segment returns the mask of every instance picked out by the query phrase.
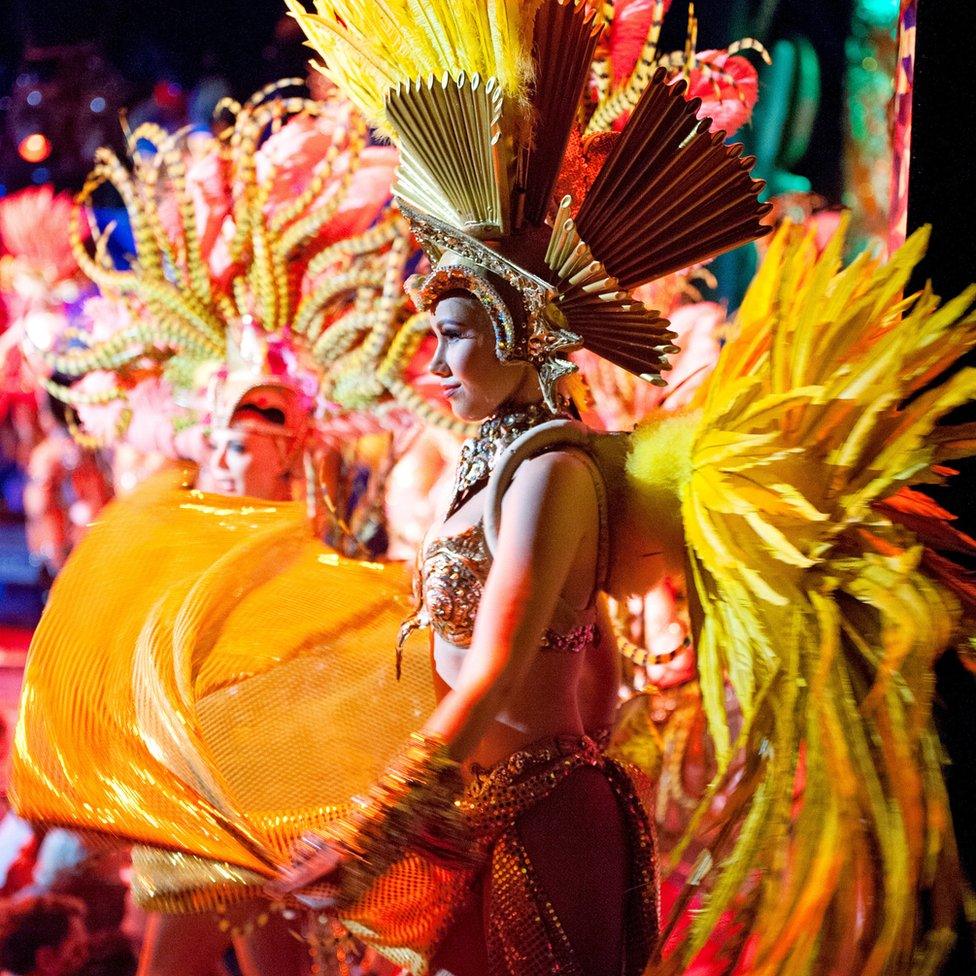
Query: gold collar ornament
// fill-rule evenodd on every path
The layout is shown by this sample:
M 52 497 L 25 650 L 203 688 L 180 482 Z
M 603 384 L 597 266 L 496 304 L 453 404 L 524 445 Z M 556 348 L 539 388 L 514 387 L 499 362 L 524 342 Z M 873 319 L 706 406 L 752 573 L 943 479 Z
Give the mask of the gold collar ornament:
M 487 484 L 495 463 L 505 450 L 523 434 L 545 421 L 554 419 L 556 412 L 543 402 L 521 406 L 511 405 L 503 408 L 483 422 L 477 435 L 468 439 L 462 444 L 448 517 L 453 514 L 470 498 Z

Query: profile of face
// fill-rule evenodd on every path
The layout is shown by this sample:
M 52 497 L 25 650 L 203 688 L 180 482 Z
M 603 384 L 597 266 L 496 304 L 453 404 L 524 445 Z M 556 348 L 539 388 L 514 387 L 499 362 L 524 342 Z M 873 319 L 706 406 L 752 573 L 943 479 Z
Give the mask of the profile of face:
M 207 490 L 233 496 L 244 496 L 271 501 L 291 500 L 297 452 L 294 432 L 299 421 L 299 407 L 293 391 L 270 385 L 261 385 L 249 389 L 241 396 L 228 420 L 215 424 L 209 435 L 209 452 L 200 485 Z
M 532 402 L 539 399 L 540 391 L 537 374 L 527 362 L 504 363 L 497 357 L 495 333 L 487 312 L 480 302 L 469 292 L 457 291 L 448 293 L 438 301 L 433 313 L 433 324 L 437 345 L 429 367 L 430 372 L 441 380 L 441 387 L 455 415 L 464 421 L 478 421 L 490 416 L 505 402 Z

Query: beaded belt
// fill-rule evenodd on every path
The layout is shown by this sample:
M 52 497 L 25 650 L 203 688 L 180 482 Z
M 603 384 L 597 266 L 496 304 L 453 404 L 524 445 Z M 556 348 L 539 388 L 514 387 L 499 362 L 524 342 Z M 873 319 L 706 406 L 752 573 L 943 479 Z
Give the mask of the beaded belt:
M 588 735 L 561 735 L 543 740 L 513 754 L 490 768 L 473 767 L 474 778 L 460 801 L 461 808 L 476 835 L 487 845 L 513 824 L 516 819 L 547 796 L 572 773 L 585 766 L 600 766 L 604 761 L 602 749 L 598 741 Z

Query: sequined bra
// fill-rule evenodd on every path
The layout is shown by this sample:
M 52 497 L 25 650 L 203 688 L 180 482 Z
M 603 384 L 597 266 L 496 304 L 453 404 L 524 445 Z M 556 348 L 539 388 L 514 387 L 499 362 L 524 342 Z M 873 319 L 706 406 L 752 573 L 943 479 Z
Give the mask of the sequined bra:
M 435 538 L 425 543 L 421 551 L 414 589 L 416 609 L 403 625 L 398 642 L 398 671 L 404 642 L 413 630 L 429 627 L 446 641 L 461 649 L 470 647 L 482 592 L 492 564 L 492 555 L 486 539 L 483 520 L 457 534 Z M 555 416 L 542 403 L 504 410 L 485 421 L 478 436 L 467 440 L 462 447 L 452 503 L 448 511 L 448 518 L 477 492 L 485 488 L 495 464 L 505 449 L 524 434 Z M 562 631 L 552 627 L 547 629 L 539 646 L 543 649 L 578 653 L 597 640 L 597 628 L 593 622 L 586 622 Z M 564 617 L 580 615 L 568 606 Z M 605 520 L 605 505 L 601 500 L 601 526 Z
M 477 611 L 492 562 L 492 557 L 486 542 L 481 521 L 456 535 L 435 538 L 424 545 L 414 586 L 418 609 L 404 624 L 401 640 L 412 630 L 428 626 L 447 642 L 464 649 L 471 645 Z M 546 629 L 541 649 L 579 653 L 596 640 L 596 625 L 591 622 L 575 626 L 563 633 L 552 628 Z

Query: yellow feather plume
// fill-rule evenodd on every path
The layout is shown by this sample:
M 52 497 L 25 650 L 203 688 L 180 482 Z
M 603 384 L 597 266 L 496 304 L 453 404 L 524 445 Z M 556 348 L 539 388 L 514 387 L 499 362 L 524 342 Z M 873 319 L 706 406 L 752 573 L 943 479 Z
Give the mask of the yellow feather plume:
M 348 94 L 374 125 L 386 129 L 385 102 L 387 93 L 401 84 L 449 75 L 455 81 L 462 75 L 494 78 L 509 99 L 522 100 L 529 79 L 533 21 L 538 2 L 521 3 L 505 0 L 457 3 L 446 0 L 379 0 L 369 3 L 315 0 L 315 13 L 309 12 L 300 0 L 286 0 L 289 9 L 322 59 L 318 68 Z
M 911 483 L 934 480 L 944 438 L 931 434 L 941 416 L 976 395 L 976 370 L 962 369 L 949 379 L 934 379 L 976 344 L 975 288 L 941 307 L 929 290 L 904 298 L 909 275 L 924 252 L 928 231 L 919 231 L 885 264 L 863 256 L 842 271 L 843 228 L 819 255 L 812 234 L 787 226 L 776 235 L 737 315 L 734 332 L 696 404 L 701 416 L 690 445 L 690 467 L 679 492 L 692 575 L 705 616 L 697 644 L 703 704 L 719 758 L 719 783 L 735 753 L 724 700 L 730 685 L 742 711 L 747 771 L 726 802 L 746 812 L 733 841 L 709 852 L 719 868 L 680 952 L 658 971 L 674 974 L 702 948 L 720 919 L 733 924 L 739 951 L 748 946 L 753 976 L 818 976 L 842 970 L 870 976 L 909 971 L 925 940 L 917 927 L 917 902 L 939 857 L 953 857 L 937 745 L 930 714 L 932 661 L 951 644 L 961 614 L 957 598 L 929 574 L 916 536 L 886 516 L 885 501 Z M 628 472 L 653 488 L 674 473 L 651 470 L 635 453 Z M 700 813 L 671 857 L 676 861 L 690 840 Z M 636 432 L 640 445 L 662 435 Z

